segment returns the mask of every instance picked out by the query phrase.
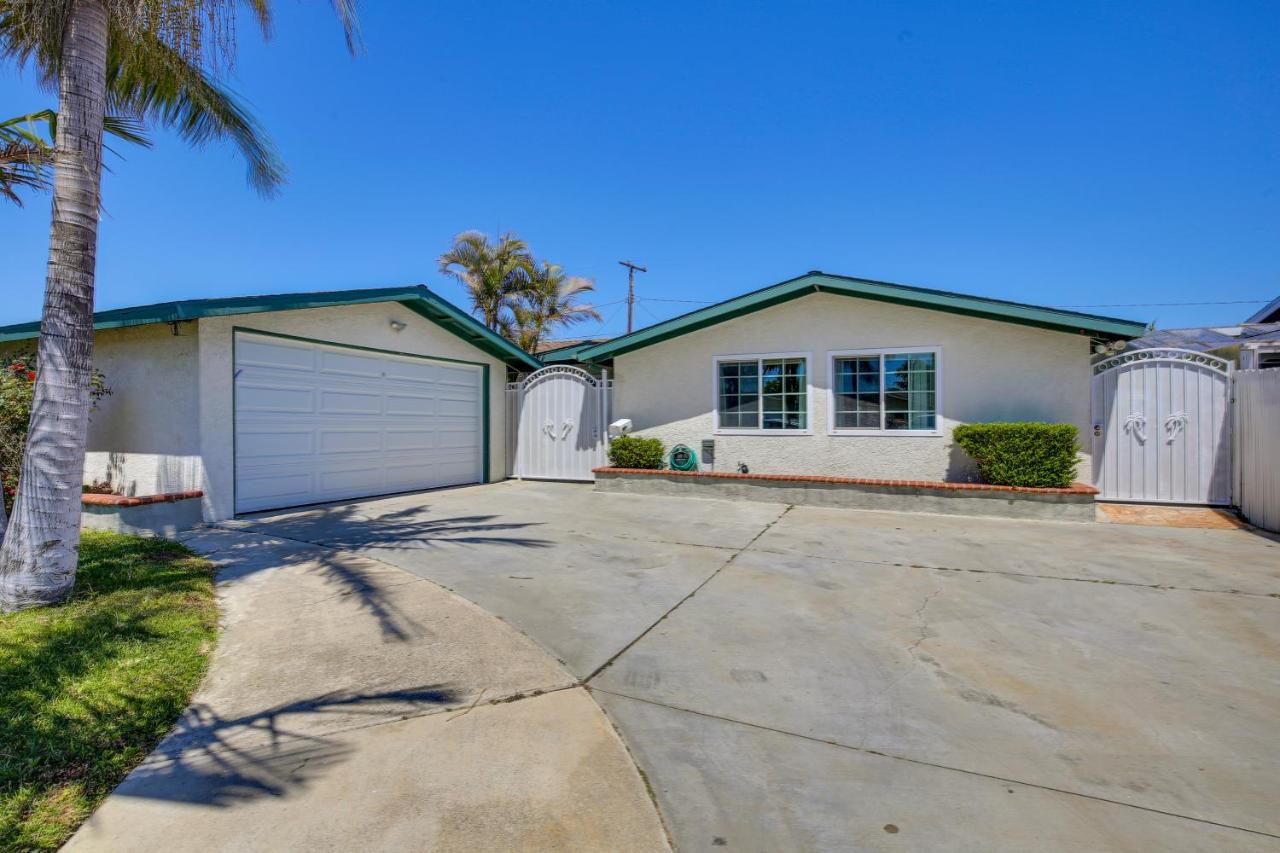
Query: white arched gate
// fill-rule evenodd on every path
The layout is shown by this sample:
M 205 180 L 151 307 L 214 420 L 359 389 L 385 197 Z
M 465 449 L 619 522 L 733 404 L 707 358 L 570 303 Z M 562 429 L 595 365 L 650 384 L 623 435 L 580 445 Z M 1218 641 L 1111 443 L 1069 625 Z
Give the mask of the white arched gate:
M 1132 351 L 1093 364 L 1092 393 L 1093 430 L 1092 447 L 1094 483 L 1103 499 L 1148 502 L 1231 505 L 1230 363 L 1218 357 L 1182 349 L 1164 348 Z
M 610 412 L 612 383 L 605 370 L 599 379 L 581 368 L 557 365 L 543 368 L 530 374 L 521 381 L 508 384 L 511 475 L 518 478 L 572 480 L 594 480 L 592 469 L 606 464 L 606 434 Z

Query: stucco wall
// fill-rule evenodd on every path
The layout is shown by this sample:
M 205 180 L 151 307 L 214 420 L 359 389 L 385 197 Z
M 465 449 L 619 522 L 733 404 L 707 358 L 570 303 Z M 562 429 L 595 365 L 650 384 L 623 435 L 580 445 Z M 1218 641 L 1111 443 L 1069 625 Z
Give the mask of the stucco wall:
M 142 495 L 199 489 L 203 480 L 199 453 L 196 324 L 180 324 L 180 336 L 174 336 L 168 325 L 160 324 L 104 330 L 95 334 L 93 361 L 115 393 L 102 399 L 90 416 L 87 438 L 84 483 L 107 481 L 127 495 Z M 6 345 L 6 353 L 34 349 L 35 339 Z
M 505 364 L 396 302 L 311 309 L 199 319 L 199 383 L 200 454 L 204 461 L 204 513 L 207 520 L 225 519 L 234 514 L 233 496 L 232 343 L 233 328 L 285 334 L 331 342 L 489 364 L 489 404 L 490 408 L 489 479 L 498 481 L 505 476 Z M 395 332 L 389 323 L 393 319 L 407 324 L 403 331 Z
M 660 438 L 668 446 L 684 442 L 700 453 L 702 439 L 716 439 L 716 470 L 735 470 L 744 461 L 752 472 L 937 480 L 969 478 L 974 473 L 969 459 L 951 442 L 950 431 L 959 422 L 1030 420 L 1074 423 L 1079 427 L 1082 450 L 1087 450 L 1090 421 L 1089 344 L 1085 336 L 829 294 L 814 294 L 620 356 L 614 362 L 614 418 L 631 418 L 638 434 Z M 940 346 L 940 436 L 828 435 L 829 351 L 864 348 Z M 811 389 L 809 412 L 812 435 L 716 435 L 713 426 L 714 393 L 713 358 L 719 355 L 808 352 Z M 1083 451 L 1077 479 L 1090 481 L 1089 459 Z

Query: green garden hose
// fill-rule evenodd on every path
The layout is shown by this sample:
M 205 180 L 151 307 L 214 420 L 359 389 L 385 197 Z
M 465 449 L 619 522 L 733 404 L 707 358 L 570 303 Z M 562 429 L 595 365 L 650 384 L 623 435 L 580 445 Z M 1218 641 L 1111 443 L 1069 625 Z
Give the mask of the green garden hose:
M 678 444 L 671 449 L 669 456 L 669 466 L 671 470 L 682 471 L 696 471 L 698 467 L 698 460 L 695 452 L 686 445 Z

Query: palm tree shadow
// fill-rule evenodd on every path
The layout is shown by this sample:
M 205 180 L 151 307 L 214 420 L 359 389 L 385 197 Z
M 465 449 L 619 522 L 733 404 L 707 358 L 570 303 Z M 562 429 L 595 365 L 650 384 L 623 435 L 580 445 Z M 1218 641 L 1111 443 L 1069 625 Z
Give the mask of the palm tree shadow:
M 365 515 L 360 504 L 341 504 L 321 507 L 295 515 L 280 517 L 251 517 L 244 520 L 250 528 L 280 536 L 333 547 L 434 548 L 450 545 L 544 548 L 552 545 L 548 540 L 510 535 L 514 531 L 540 526 L 541 522 L 504 521 L 496 514 L 430 517 L 427 506 L 410 506 L 379 515 Z
M 423 636 L 426 630 L 412 615 L 396 605 L 392 591 L 397 584 L 388 582 L 385 574 L 354 555 L 341 553 L 332 549 L 390 548 L 397 549 L 451 546 L 524 548 L 549 548 L 549 540 L 503 534 L 535 526 L 533 522 L 499 522 L 496 515 L 474 515 L 439 518 L 424 517 L 427 507 L 410 507 L 375 517 L 361 515 L 359 503 L 322 507 L 277 519 L 260 517 L 244 519 L 236 528 L 323 547 L 299 547 L 267 539 L 255 543 L 245 538 L 215 554 L 222 562 L 219 580 L 233 580 L 268 569 L 303 565 L 316 570 L 337 596 L 349 596 L 367 614 L 377 620 L 385 640 L 402 642 Z
M 403 717 L 419 715 L 462 702 L 458 692 L 445 685 L 426 685 L 421 687 L 373 693 L 335 691 L 310 699 L 291 702 L 235 718 L 223 718 L 208 706 L 196 704 L 186 710 L 175 731 L 117 788 L 114 795 L 195 804 L 221 808 L 264 797 L 284 797 L 304 790 L 331 768 L 345 761 L 355 749 L 340 736 L 309 733 L 303 724 L 333 714 Z

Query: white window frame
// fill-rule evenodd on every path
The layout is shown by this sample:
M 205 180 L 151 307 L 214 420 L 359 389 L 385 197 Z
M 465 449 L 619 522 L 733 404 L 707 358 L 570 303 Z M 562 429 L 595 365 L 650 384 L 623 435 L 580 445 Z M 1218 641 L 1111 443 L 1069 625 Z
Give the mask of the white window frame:
M 941 345 L 905 345 L 901 346 L 852 349 L 828 351 L 826 355 L 827 383 L 827 421 L 828 435 L 835 436 L 939 437 L 943 435 L 943 355 Z M 935 429 L 837 428 L 835 424 L 836 404 L 836 359 L 861 356 L 927 352 L 933 354 L 935 367 Z M 884 396 L 883 365 L 881 371 L 881 423 L 884 416 L 883 402 Z
M 814 361 L 812 352 L 782 352 L 778 353 L 754 353 L 713 355 L 712 386 L 712 403 L 713 435 L 810 436 L 814 434 L 813 427 L 813 400 L 814 394 L 813 375 Z M 762 426 L 757 428 L 721 428 L 719 420 L 720 373 L 719 368 L 721 362 L 748 361 L 754 360 L 759 362 L 776 359 L 805 359 L 805 417 L 806 427 L 802 429 L 766 429 Z M 763 384 L 758 395 L 763 406 Z M 761 409 L 759 422 L 763 425 L 763 413 Z M 763 383 L 763 375 L 759 378 Z

